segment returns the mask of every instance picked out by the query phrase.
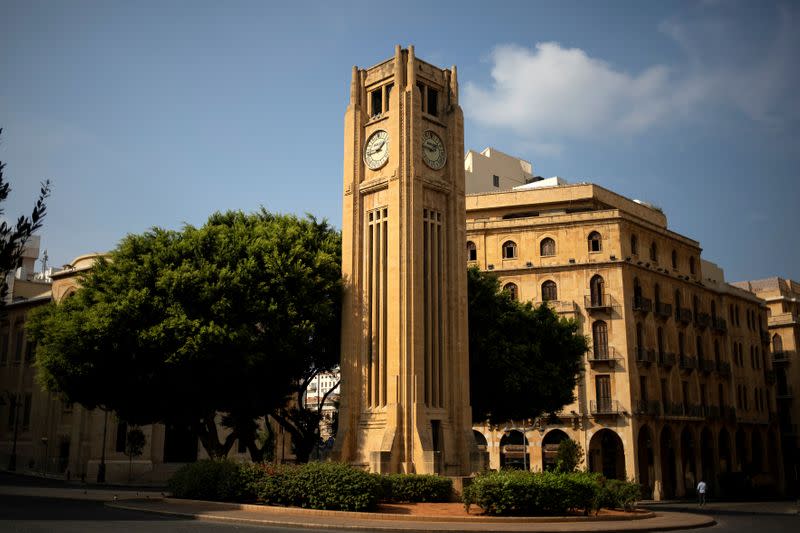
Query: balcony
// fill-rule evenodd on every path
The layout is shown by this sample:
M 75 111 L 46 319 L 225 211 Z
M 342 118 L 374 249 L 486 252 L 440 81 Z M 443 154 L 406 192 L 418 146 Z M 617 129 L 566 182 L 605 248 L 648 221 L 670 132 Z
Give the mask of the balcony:
M 696 418 L 704 418 L 705 412 L 704 406 L 695 404 L 689 404 L 685 406 L 685 416 Z
M 674 366 L 676 362 L 676 354 L 671 352 L 664 352 L 658 355 L 658 366 L 665 368 L 670 368 Z
M 679 366 L 682 371 L 691 372 L 697 368 L 697 359 L 691 356 L 681 355 L 679 358 Z
M 719 375 L 723 377 L 731 377 L 731 367 L 730 363 L 724 361 L 720 361 L 716 363 L 716 370 Z
M 618 401 L 607 398 L 602 398 L 600 399 L 590 401 L 590 411 L 592 415 L 599 416 L 609 415 L 614 416 L 620 414 L 622 411 Z
M 691 323 L 692 319 L 692 313 L 690 309 L 686 308 L 676 308 L 676 320 L 680 322 L 685 325 Z
M 636 408 L 636 414 L 640 415 L 651 416 L 656 416 L 656 417 L 661 415 L 661 406 L 658 401 L 648 400 L 638 400 Z
M 710 325 L 711 319 L 710 314 L 701 312 L 695 315 L 695 326 L 701 329 L 706 329 Z
M 778 386 L 776 392 L 776 399 L 788 400 L 792 399 L 793 395 L 792 387 L 788 385 Z
M 704 405 L 706 406 L 702 406 L 703 417 L 708 419 L 715 420 L 720 418 L 720 407 L 716 406 Z
M 653 350 L 649 350 L 642 347 L 636 347 L 635 349 L 636 359 L 637 363 L 643 366 L 649 366 L 655 362 L 655 355 Z
M 699 358 L 698 361 L 698 366 L 700 370 L 704 373 L 711 373 L 716 369 L 716 365 L 714 361 L 706 358 Z
M 776 382 L 776 374 L 774 370 L 769 369 L 765 369 L 764 372 L 764 376 L 766 384 L 770 385 L 774 385 Z
M 576 306 L 574 301 L 570 300 L 565 301 L 563 300 L 550 300 L 545 303 L 559 315 L 566 314 L 575 314 L 576 310 Z
M 723 334 L 727 332 L 727 323 L 725 319 L 720 317 L 712 317 L 712 327 L 715 332 Z
M 655 307 L 655 312 L 656 316 L 662 319 L 666 320 L 672 316 L 672 306 L 673 305 L 661 302 L 656 302 Z
M 610 312 L 614 305 L 614 301 L 612 297 L 607 294 L 600 295 L 586 296 L 584 298 L 584 307 L 589 312 Z
M 646 314 L 652 311 L 652 300 L 642 297 L 634 297 L 633 306 L 633 311 L 643 313 L 641 314 Z
M 684 404 L 676 403 L 669 402 L 664 405 L 664 416 L 685 416 Z
M 719 407 L 720 411 L 720 415 L 723 420 L 730 422 L 736 422 L 736 409 L 731 406 L 723 405 Z
M 785 312 L 787 313 L 774 314 L 768 318 L 768 326 L 780 326 L 793 325 L 798 323 L 798 318 L 796 314 L 789 312 Z
M 773 352 L 772 355 L 773 364 L 780 363 L 782 364 L 790 362 L 791 355 L 791 351 L 779 351 L 777 352 Z
M 612 346 L 598 346 L 596 350 L 591 350 L 587 355 L 588 361 L 593 368 L 602 365 L 607 365 L 612 369 L 621 358 Z

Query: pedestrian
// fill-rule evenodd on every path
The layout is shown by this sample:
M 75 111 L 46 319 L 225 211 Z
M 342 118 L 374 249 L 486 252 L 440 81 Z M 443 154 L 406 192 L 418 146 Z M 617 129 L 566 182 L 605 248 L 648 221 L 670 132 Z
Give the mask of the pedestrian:
M 705 482 L 701 479 L 697 486 L 697 490 L 698 496 L 699 507 L 703 507 L 706 502 L 706 492 L 707 486 Z

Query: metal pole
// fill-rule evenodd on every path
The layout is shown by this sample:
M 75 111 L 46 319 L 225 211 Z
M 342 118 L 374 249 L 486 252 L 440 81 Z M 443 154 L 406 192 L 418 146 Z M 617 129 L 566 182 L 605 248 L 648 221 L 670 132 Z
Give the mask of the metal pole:
M 523 465 L 525 470 L 528 471 L 527 461 L 528 457 L 528 442 L 526 432 L 526 428 L 523 427 L 522 429 L 524 444 Z
M 108 411 L 104 409 L 104 421 L 103 434 L 101 454 L 101 459 L 99 467 L 98 466 L 97 481 L 99 483 L 104 483 L 106 479 L 106 466 L 105 462 L 106 444 L 107 433 L 108 415 Z

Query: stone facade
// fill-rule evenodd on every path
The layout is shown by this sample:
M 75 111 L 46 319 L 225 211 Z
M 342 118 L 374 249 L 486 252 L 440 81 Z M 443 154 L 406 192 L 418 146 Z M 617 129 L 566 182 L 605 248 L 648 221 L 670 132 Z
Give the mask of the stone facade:
M 350 101 L 345 114 L 342 268 L 345 286 L 342 333 L 342 392 L 336 453 L 343 460 L 376 472 L 407 472 L 463 475 L 471 472 L 471 451 L 466 304 L 463 138 L 463 115 L 459 105 L 456 69 L 442 69 L 416 58 L 413 47 L 396 47 L 394 57 L 368 69 L 353 68 Z
M 503 286 L 523 301 L 548 302 L 561 316 L 575 319 L 591 342 L 573 402 L 551 419 L 511 421 L 503 427 L 475 426 L 475 437 L 480 447 L 488 451 L 490 467 L 525 466 L 537 470 L 549 467 L 559 440 L 569 436 L 584 448 L 586 466 L 613 478 L 637 478 L 656 499 L 687 495 L 702 476 L 716 492 L 727 473 L 740 472 L 758 486 L 781 488 L 783 472 L 779 459 L 780 441 L 775 415 L 775 379 L 768 353 L 766 305 L 752 294 L 723 282 L 721 269 L 701 260 L 700 243 L 668 229 L 666 216 L 657 208 L 628 199 L 591 183 L 467 195 L 467 263 L 499 275 Z
M 800 361 L 797 356 L 800 345 L 800 289 L 800 282 L 776 277 L 734 284 L 739 287 L 750 291 L 766 301 L 772 363 L 775 371 L 779 423 L 781 430 L 788 489 L 794 494 L 800 493 L 800 433 L 800 404 L 793 392 L 800 392 Z

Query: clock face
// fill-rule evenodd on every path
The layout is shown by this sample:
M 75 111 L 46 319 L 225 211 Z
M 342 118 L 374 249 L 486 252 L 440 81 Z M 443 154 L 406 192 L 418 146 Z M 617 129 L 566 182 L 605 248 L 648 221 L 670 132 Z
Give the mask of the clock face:
M 375 170 L 381 167 L 387 162 L 389 154 L 389 134 L 384 130 L 378 130 L 370 136 L 366 144 L 364 155 L 365 164 L 371 169 Z
M 443 168 L 446 162 L 446 151 L 443 143 L 439 136 L 432 131 L 428 130 L 423 133 L 422 140 L 422 153 L 424 162 L 430 167 L 435 170 Z

